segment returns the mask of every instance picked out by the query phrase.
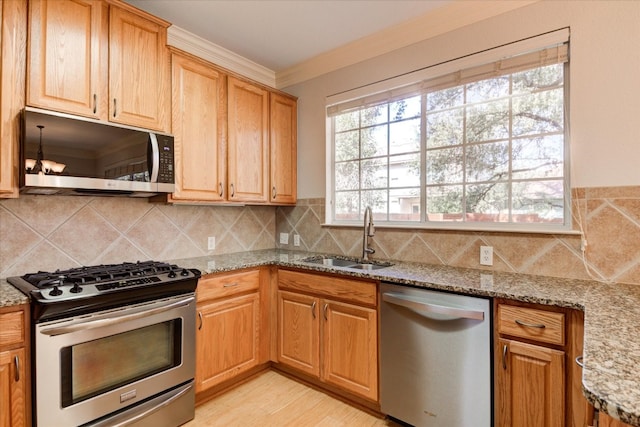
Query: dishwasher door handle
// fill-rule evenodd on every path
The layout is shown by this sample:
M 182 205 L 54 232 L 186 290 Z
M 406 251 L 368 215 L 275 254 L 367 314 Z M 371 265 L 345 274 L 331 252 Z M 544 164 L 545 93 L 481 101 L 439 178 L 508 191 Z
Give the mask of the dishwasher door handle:
M 464 309 L 464 308 L 453 307 L 430 303 L 428 303 L 418 298 L 414 298 L 406 295 L 394 293 L 385 293 L 383 295 L 383 300 L 391 304 L 408 308 L 412 310 L 421 312 L 447 316 L 449 318 L 440 318 L 435 320 L 452 320 L 461 318 L 484 321 L 484 312 L 482 311 Z

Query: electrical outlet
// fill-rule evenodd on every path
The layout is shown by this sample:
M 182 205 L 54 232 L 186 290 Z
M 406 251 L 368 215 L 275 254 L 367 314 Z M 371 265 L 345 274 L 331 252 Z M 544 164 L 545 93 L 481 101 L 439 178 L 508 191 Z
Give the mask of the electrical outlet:
M 279 239 L 280 244 L 288 244 L 289 242 L 289 233 L 280 233 L 280 241 Z
M 215 236 L 211 236 L 209 237 L 208 238 L 208 250 L 215 250 L 216 245 L 216 241 Z
M 481 265 L 492 266 L 493 264 L 493 248 L 490 246 L 480 246 L 480 263 Z
M 298 234 L 294 234 L 293 237 L 293 242 L 294 246 L 300 246 L 300 235 Z

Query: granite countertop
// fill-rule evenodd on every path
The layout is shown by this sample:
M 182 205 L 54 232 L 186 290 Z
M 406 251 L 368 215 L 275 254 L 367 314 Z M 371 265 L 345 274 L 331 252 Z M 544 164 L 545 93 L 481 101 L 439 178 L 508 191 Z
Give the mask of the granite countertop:
M 579 309 L 584 311 L 585 322 L 584 347 L 583 391 L 588 400 L 598 409 L 633 426 L 640 427 L 640 375 L 638 371 L 640 364 L 640 336 L 637 331 L 640 324 L 640 285 L 607 284 L 590 281 L 496 272 L 416 263 L 396 262 L 391 266 L 380 270 L 366 271 L 308 263 L 303 259 L 321 254 L 273 249 L 176 260 L 171 261 L 182 267 L 197 268 L 204 274 L 225 272 L 245 268 L 273 265 L 336 273 L 357 277 L 450 291 L 471 295 L 505 298 L 534 303 Z M 28 302 L 27 298 L 8 284 L 5 279 L 0 279 L 0 307 L 19 304 Z

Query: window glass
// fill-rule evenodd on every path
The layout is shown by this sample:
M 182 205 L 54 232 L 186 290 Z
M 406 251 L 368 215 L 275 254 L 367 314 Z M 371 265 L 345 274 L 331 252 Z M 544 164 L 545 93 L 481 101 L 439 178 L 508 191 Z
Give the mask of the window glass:
M 440 80 L 431 89 L 427 83 L 401 99 L 397 99 L 333 116 L 333 221 L 361 221 L 365 206 L 371 206 L 376 220 L 396 224 L 411 223 L 436 224 L 440 223 L 503 224 L 552 224 L 570 226 L 567 174 L 566 108 L 565 79 L 569 63 L 560 61 L 554 65 L 536 64 L 527 69 L 487 76 L 454 84 L 443 84 Z

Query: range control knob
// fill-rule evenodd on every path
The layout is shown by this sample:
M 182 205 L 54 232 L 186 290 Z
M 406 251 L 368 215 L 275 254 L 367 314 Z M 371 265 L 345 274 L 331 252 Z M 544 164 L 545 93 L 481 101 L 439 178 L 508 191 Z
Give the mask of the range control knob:
M 189 272 L 186 268 L 182 270 L 180 274 L 182 276 L 188 276 L 189 274 Z
M 176 275 L 175 271 L 171 270 L 168 274 L 168 277 L 171 278 L 175 278 L 176 276 Z
M 76 283 L 70 290 L 71 293 L 78 293 L 82 292 L 83 288 L 81 287 Z
M 57 287 L 59 286 L 54 286 L 52 290 L 49 293 L 50 296 L 58 296 L 62 294 L 64 292 Z

